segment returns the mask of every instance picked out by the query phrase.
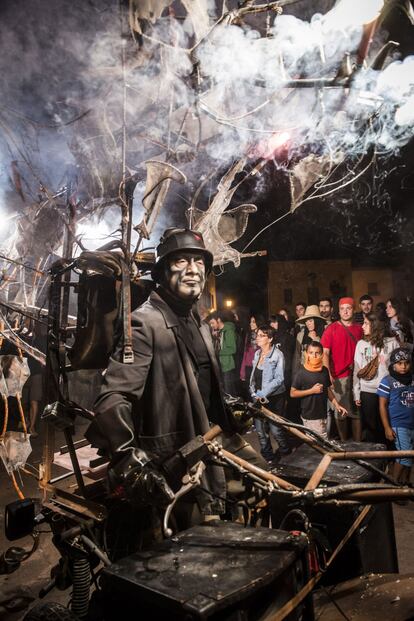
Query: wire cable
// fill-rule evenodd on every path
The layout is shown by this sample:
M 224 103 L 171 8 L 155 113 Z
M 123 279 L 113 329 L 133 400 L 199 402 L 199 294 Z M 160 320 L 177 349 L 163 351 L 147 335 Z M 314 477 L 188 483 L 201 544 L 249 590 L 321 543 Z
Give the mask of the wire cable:
M 271 227 L 292 213 L 290 209 L 289 211 L 284 214 L 261 229 L 246 245 L 242 250 L 241 253 L 244 253 L 245 251 L 263 232 Z

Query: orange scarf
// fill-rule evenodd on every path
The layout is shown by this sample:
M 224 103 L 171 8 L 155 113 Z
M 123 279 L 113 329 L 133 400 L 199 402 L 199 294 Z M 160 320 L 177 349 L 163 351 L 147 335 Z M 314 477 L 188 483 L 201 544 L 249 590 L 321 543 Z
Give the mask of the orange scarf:
M 317 358 L 311 358 L 311 359 L 307 356 L 305 357 L 304 368 L 307 370 L 311 372 L 317 372 L 322 370 L 323 366 L 323 357 L 321 356 Z

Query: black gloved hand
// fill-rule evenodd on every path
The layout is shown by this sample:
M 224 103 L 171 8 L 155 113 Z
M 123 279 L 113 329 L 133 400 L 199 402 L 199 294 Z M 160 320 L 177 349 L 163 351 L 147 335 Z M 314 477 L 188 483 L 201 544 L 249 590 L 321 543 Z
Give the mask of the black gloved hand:
M 130 471 L 124 480 L 124 487 L 127 495 L 134 504 L 151 505 L 159 507 L 164 507 L 171 503 L 174 499 L 174 494 L 167 482 L 164 476 L 150 465 L 146 465 L 138 471 L 134 470 Z

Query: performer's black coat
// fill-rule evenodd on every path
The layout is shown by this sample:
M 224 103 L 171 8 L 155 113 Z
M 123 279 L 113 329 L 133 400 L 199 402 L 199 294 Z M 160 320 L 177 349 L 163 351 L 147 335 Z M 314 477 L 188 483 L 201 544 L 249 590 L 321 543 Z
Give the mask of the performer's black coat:
M 124 460 L 127 468 L 139 466 L 142 458 L 150 458 L 155 463 L 160 463 L 196 435 L 205 433 L 209 427 L 209 421 L 197 383 L 197 368 L 178 332 L 179 319 L 170 307 L 156 292 L 152 292 L 148 300 L 132 314 L 132 332 L 134 356 L 134 364 L 122 364 L 121 359 L 121 347 L 117 348 L 108 365 L 102 389 L 95 406 L 96 418 L 87 431 L 86 437 L 115 463 Z M 231 430 L 231 422 L 224 407 L 219 386 L 219 371 L 208 325 L 202 324 L 200 330 L 211 360 L 212 378 L 211 404 L 212 422 L 217 423 L 225 430 Z M 211 490 L 224 495 L 224 477 L 219 467 L 213 467 L 211 471 L 209 486 Z

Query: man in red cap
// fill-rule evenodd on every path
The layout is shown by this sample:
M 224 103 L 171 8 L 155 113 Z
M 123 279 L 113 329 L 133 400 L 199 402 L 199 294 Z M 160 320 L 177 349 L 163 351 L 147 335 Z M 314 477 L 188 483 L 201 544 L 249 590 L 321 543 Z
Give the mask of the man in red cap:
M 324 349 L 324 365 L 329 368 L 332 384 L 333 392 L 340 405 L 348 411 L 347 416 L 336 411 L 335 417 L 340 438 L 344 442 L 348 437 L 348 419 L 352 424 L 352 436 L 355 441 L 361 441 L 361 426 L 359 414 L 355 409 L 352 396 L 352 376 L 354 356 L 357 341 L 364 337 L 361 326 L 353 322 L 354 306 L 354 300 L 350 297 L 344 297 L 339 300 L 339 320 L 329 325 L 322 336 L 321 343 Z

